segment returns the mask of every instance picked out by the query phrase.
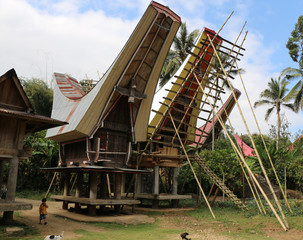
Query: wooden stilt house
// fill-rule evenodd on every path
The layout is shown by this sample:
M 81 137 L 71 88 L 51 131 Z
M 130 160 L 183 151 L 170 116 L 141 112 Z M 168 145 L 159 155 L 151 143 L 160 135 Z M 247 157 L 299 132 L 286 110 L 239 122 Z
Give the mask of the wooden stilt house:
M 181 21 L 179 17 L 167 7 L 152 1 L 128 41 L 114 62 L 90 93 L 85 95 L 77 81 L 73 78 L 63 74 L 55 73 L 55 77 L 57 84 L 54 89 L 54 99 L 52 117 L 67 121 L 69 125 L 48 130 L 47 137 L 60 143 L 61 167 L 44 169 L 46 171 L 65 172 L 65 186 L 64 195 L 52 197 L 57 200 L 63 201 L 63 207 L 68 208 L 68 203 L 75 203 L 75 207 L 80 210 L 81 206 L 86 205 L 91 215 L 96 214 L 97 205 L 101 209 L 106 205 L 115 205 L 118 211 L 121 205 L 132 205 L 140 203 L 137 199 L 123 198 L 123 190 L 125 186 L 125 178 L 136 173 L 146 173 L 147 171 L 129 167 L 133 144 L 140 141 L 147 141 L 147 129 L 151 105 L 161 69 L 164 61 Z M 69 185 L 71 175 L 76 175 L 76 192 L 72 195 Z M 84 179 L 88 179 L 86 185 Z M 83 186 L 87 186 L 86 191 Z
M 4 212 L 3 219 L 5 223 L 10 223 L 13 219 L 13 211 L 18 210 L 28 210 L 32 208 L 32 204 L 27 204 L 15 201 L 15 196 L 17 180 L 18 166 L 19 161 L 26 158 L 31 155 L 31 151 L 25 146 L 23 144 L 24 137 L 29 133 L 53 127 L 61 126 L 66 123 L 51 118 L 39 115 L 33 113 L 33 109 L 22 87 L 14 69 L 12 69 L 0 77 L 0 186 L 6 185 L 7 189 L 7 193 L 5 199 L 0 199 L 0 212 Z M 9 169 L 8 178 L 4 180 L 4 175 L 5 163 L 9 162 Z

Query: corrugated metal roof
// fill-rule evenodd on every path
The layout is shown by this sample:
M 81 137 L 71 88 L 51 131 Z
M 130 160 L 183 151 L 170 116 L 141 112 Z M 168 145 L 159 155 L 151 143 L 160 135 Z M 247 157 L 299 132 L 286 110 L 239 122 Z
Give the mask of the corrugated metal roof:
M 54 74 L 55 78 L 58 86 L 59 86 L 59 88 L 65 97 L 72 100 L 77 100 L 81 98 L 85 95 L 85 92 L 83 91 L 81 86 L 76 79 L 65 74 L 55 73 Z

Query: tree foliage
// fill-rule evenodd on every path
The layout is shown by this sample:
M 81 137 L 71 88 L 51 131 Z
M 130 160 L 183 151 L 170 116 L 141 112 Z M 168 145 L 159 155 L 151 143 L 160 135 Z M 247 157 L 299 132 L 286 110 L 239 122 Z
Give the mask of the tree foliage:
M 21 82 L 26 94 L 29 99 L 31 104 L 32 104 L 35 113 L 38 114 L 50 117 L 51 115 L 52 106 L 53 98 L 53 92 L 47 85 L 43 80 L 42 80 L 34 78 L 30 79 L 22 79 Z
M 58 144 L 51 140 L 45 138 L 46 130 L 29 135 L 23 143 L 33 149 L 32 158 L 31 156 L 28 160 L 24 160 L 19 163 L 17 189 L 36 189 L 43 190 L 47 189 L 50 181 L 51 175 L 47 173 L 41 171 L 40 168 L 47 167 L 56 167 L 58 164 Z
M 288 92 L 288 88 L 287 87 L 289 83 L 289 81 L 285 78 L 278 77 L 280 78 L 276 79 L 271 78 L 271 80 L 268 84 L 268 88 L 261 92 L 260 96 L 262 99 L 254 103 L 254 107 L 258 107 L 264 105 L 270 105 L 270 108 L 267 109 L 265 116 L 265 119 L 267 122 L 269 118 L 275 109 L 277 116 L 277 147 L 278 149 L 280 135 L 281 123 L 281 118 L 280 113 L 282 105 L 283 106 L 293 111 L 296 111 L 294 104 L 288 102 L 292 99 L 293 99 L 296 92 L 296 86 L 293 88 Z
M 188 51 L 190 51 L 198 35 L 198 30 L 195 30 L 190 33 L 188 33 L 187 27 L 185 22 L 181 24 L 178 34 L 174 39 L 173 42 L 173 47 L 169 52 L 164 63 L 162 70 L 161 70 L 159 86 L 162 87 L 166 84 L 171 77 L 177 70 L 181 65 L 186 58 L 188 54 Z
M 291 81 L 297 81 L 297 82 L 294 87 L 294 89 L 296 89 L 294 104 L 296 108 L 297 109 L 301 108 L 302 111 L 303 107 L 303 70 L 294 68 L 288 67 L 281 72 L 281 77 L 285 77 L 287 79 Z
M 289 54 L 293 61 L 298 62 L 299 64 L 299 68 L 302 69 L 303 69 L 303 16 L 300 16 L 298 19 L 297 23 L 295 24 L 295 28 L 291 33 L 291 37 L 289 38 L 287 43 L 286 46 L 289 50 Z

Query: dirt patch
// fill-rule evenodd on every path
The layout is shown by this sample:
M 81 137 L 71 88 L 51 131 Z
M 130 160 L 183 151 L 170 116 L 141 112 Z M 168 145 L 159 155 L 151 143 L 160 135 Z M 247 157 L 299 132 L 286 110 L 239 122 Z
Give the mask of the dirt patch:
M 243 231 L 234 226 L 228 225 L 215 220 L 210 222 L 210 221 L 195 218 L 184 213 L 194 208 L 160 209 L 136 208 L 136 213 L 132 214 L 129 208 L 125 208 L 125 212 L 118 215 L 111 213 L 110 215 L 93 217 L 63 210 L 62 209 L 62 202 L 48 202 L 49 206 L 47 219 L 48 223 L 47 225 L 40 225 L 38 210 L 41 201 L 24 199 L 19 199 L 20 201 L 33 204 L 33 209 L 28 211 L 22 211 L 15 219 L 25 224 L 30 227 L 37 229 L 43 237 L 50 234 L 61 234 L 64 230 L 64 239 L 76 239 L 82 235 L 75 233 L 76 230 L 81 230 L 81 229 L 92 232 L 105 232 L 109 230 L 89 224 L 85 222 L 110 222 L 128 225 L 133 224 L 154 223 L 156 217 L 157 221 L 156 223 L 160 228 L 167 229 L 173 229 L 180 230 L 180 233 L 184 232 L 188 232 L 191 239 L 224 240 L 230 240 L 234 238 L 220 234 L 222 231 L 235 233 Z M 262 231 L 264 236 L 267 236 L 272 239 L 297 240 L 303 240 L 303 232 L 298 230 L 292 229 L 287 232 L 285 232 L 277 225 L 270 223 L 265 223 Z M 155 218 L 151 216 L 150 212 L 161 212 L 161 214 L 157 213 Z M 170 238 L 173 239 L 182 239 L 178 237 L 176 238 Z

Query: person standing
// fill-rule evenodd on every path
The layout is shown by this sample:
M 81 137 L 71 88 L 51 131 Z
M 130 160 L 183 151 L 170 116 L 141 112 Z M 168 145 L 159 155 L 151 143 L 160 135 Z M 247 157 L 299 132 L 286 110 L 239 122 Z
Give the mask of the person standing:
M 39 224 L 42 224 L 42 219 L 45 225 L 46 224 L 47 224 L 46 218 L 47 214 L 47 210 L 48 206 L 46 202 L 46 198 L 43 198 L 39 208 L 40 218 Z

